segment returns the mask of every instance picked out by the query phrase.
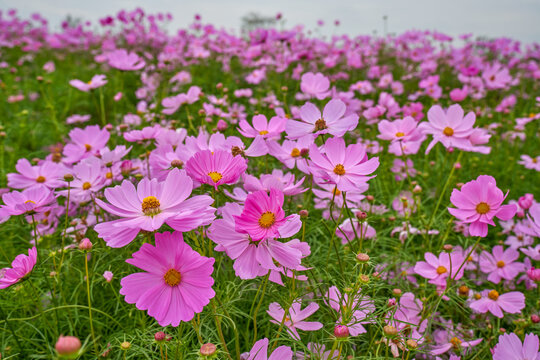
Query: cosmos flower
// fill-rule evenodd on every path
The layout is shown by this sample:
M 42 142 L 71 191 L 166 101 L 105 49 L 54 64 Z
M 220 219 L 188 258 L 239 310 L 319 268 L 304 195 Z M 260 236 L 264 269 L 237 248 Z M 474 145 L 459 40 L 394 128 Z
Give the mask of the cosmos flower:
M 276 138 L 277 137 L 279 138 L 282 132 L 285 131 L 285 127 L 288 120 L 284 118 L 277 116 L 272 117 L 269 122 L 265 115 L 255 115 L 252 119 L 253 127 L 245 120 L 241 120 L 239 123 L 239 127 L 238 131 L 244 136 L 250 138 L 254 138 L 258 136 L 262 136 L 266 139 Z
M 484 290 L 482 293 L 481 298 L 477 300 L 473 300 L 469 305 L 471 309 L 479 313 L 485 313 L 489 312 L 499 318 L 503 318 L 503 311 L 514 314 L 519 313 L 525 308 L 525 297 L 523 293 L 518 291 L 515 291 L 502 294 L 495 290 Z
M 449 212 L 458 219 L 469 224 L 469 232 L 471 236 L 478 236 L 483 237 L 487 236 L 488 229 L 488 225 L 495 225 L 492 219 L 496 217 L 502 220 L 509 220 L 515 215 L 517 208 L 516 204 L 501 205 L 506 197 L 500 189 L 496 185 L 496 181 L 492 176 L 484 175 L 480 175 L 476 180 L 472 180 L 461 187 L 461 190 L 454 189 L 451 195 L 450 200 L 456 208 L 448 208 Z
M 496 284 L 498 284 L 502 279 L 509 280 L 513 280 L 518 274 L 524 270 L 523 263 L 517 262 L 516 261 L 519 257 L 519 253 L 517 250 L 510 248 L 504 250 L 502 246 L 498 245 L 493 248 L 492 253 L 485 251 L 481 253 L 479 262 L 481 271 L 488 274 L 488 280 Z
M 148 231 L 156 231 L 165 223 L 178 231 L 190 231 L 199 226 L 209 224 L 214 218 L 214 208 L 210 206 L 213 202 L 212 198 L 206 195 L 200 195 L 189 198 L 193 187 L 193 181 L 186 175 L 185 170 L 173 169 L 162 183 L 156 179 L 151 180 L 144 178 L 138 183 L 137 188 L 129 181 L 125 180 L 119 185 L 105 190 L 105 196 L 109 203 L 96 199 L 97 204 L 107 212 L 120 217 L 122 219 L 99 223 L 94 228 L 98 235 L 111 247 L 122 247 L 130 243 L 141 230 Z
M 268 354 L 268 350 L 269 340 L 266 338 L 260 340 L 255 343 L 250 351 L 246 354 L 242 354 L 241 359 L 244 360 L 292 360 L 293 353 L 290 347 L 284 346 L 280 346 L 275 349 L 269 357 Z
M 300 298 L 293 302 L 286 315 L 284 309 L 276 302 L 271 303 L 267 312 L 272 319 L 270 322 L 280 325 L 282 321 L 288 332 L 295 340 L 300 340 L 300 336 L 297 330 L 298 329 L 305 331 L 315 331 L 320 329 L 324 326 L 319 322 L 305 321 L 305 319 L 313 314 L 319 309 L 319 305 L 316 303 L 311 303 L 303 309 L 301 309 L 302 302 Z
M 324 146 L 324 154 L 322 154 L 318 147 L 314 144 L 310 147 L 311 168 L 313 173 L 326 180 L 330 183 L 335 184 L 338 190 L 343 191 L 353 190 L 374 176 L 367 176 L 374 172 L 379 166 L 379 157 L 368 159 L 364 146 L 360 144 L 352 144 L 346 147 L 345 142 L 342 138 L 336 137 L 327 140 Z
M 234 156 L 227 151 L 219 150 L 213 152 L 209 150 L 204 150 L 195 153 L 187 162 L 186 169 L 188 175 L 198 182 L 208 184 L 212 186 L 216 189 L 221 185 L 226 184 L 233 184 L 237 182 L 242 174 L 247 170 L 247 161 L 240 155 Z
M 193 318 L 195 313 L 200 313 L 203 309 L 215 295 L 212 287 L 214 280 L 211 276 L 215 259 L 201 256 L 183 241 L 182 234 L 178 232 L 155 233 L 155 246 L 150 244 L 146 243 L 137 251 L 126 262 L 145 271 L 126 276 L 121 281 L 120 294 L 124 295 L 126 303 L 135 304 L 139 310 L 147 310 L 149 315 L 155 318 L 161 326 L 171 325 L 176 327 L 183 321 L 187 322 Z
M 56 200 L 52 191 L 43 185 L 41 186 L 36 186 L 26 189 L 21 192 L 13 191 L 2 195 L 2 199 L 6 205 L 1 205 L 0 210 L 1 217 L 6 216 L 19 215 L 27 213 L 37 213 L 44 212 L 50 209 L 49 205 Z M 2 220 L 2 222 L 7 220 L 7 218 Z
M 30 162 L 24 158 L 20 158 L 15 167 L 18 173 L 11 173 L 7 174 L 8 186 L 12 188 L 23 189 L 38 186 L 36 187 L 45 186 L 52 189 L 64 186 L 65 183 L 63 179 L 64 176 L 68 171 L 63 165 L 47 160 L 40 162 L 38 165 L 32 166 Z
M 250 194 L 246 198 L 243 213 L 239 216 L 235 216 L 235 228 L 237 232 L 248 234 L 254 241 L 258 241 L 271 238 L 290 237 L 300 230 L 301 220 L 297 214 L 290 215 L 286 217 L 283 208 L 284 196 L 283 192 L 271 187 L 269 194 L 263 190 L 257 191 Z
M 329 133 L 334 136 L 339 137 L 343 136 L 346 132 L 355 129 L 358 123 L 358 115 L 352 113 L 346 116 L 346 106 L 344 102 L 338 99 L 333 99 L 326 104 L 322 114 L 318 108 L 313 104 L 308 102 L 301 107 L 300 114 L 302 121 L 291 120 L 287 121 L 286 130 L 289 139 L 298 139 L 307 136 L 325 134 Z
M 72 164 L 90 156 L 99 154 L 99 151 L 105 147 L 110 137 L 110 133 L 106 129 L 102 129 L 97 125 L 91 125 L 93 126 L 88 126 L 83 129 L 77 128 L 72 129 L 69 133 L 70 141 L 63 149 L 64 163 Z
M 515 333 L 505 334 L 499 335 L 499 341 L 493 350 L 493 360 L 540 360 L 539 337 L 531 333 L 526 335 L 523 344 Z
M 31 272 L 36 264 L 37 258 L 37 250 L 35 246 L 28 250 L 28 255 L 23 254 L 17 255 L 11 264 L 11 268 L 4 268 L 0 270 L 0 290 L 11 286 L 17 283 Z
M 329 91 L 330 83 L 329 79 L 321 73 L 312 74 L 314 73 L 309 72 L 302 75 L 301 79 L 300 88 L 302 92 L 310 97 L 314 97 L 318 99 L 318 100 L 322 100 L 329 96 L 332 93 Z
M 146 65 L 145 61 L 141 58 L 134 52 L 129 52 L 125 49 L 117 49 L 108 54 L 107 55 L 109 65 L 114 68 L 125 71 L 129 71 L 140 70 Z
M 88 92 L 89 91 L 103 86 L 108 83 L 107 82 L 106 77 L 105 75 L 94 75 L 90 81 L 86 82 L 84 82 L 78 79 L 70 80 L 69 83 L 72 86 L 84 92 Z
M 423 255 L 426 261 L 421 261 L 417 262 L 414 268 L 415 273 L 429 280 L 429 283 L 439 286 L 444 287 L 446 286 L 447 278 L 450 276 L 453 280 L 458 280 L 463 277 L 465 267 L 462 266 L 465 259 L 460 251 L 455 251 L 450 254 L 446 252 L 441 253 L 438 258 L 431 253 L 427 252 Z

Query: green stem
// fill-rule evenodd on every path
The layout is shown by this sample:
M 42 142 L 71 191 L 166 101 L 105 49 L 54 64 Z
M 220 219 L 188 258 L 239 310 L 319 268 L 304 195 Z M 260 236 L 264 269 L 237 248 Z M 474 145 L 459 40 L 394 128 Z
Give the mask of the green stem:
M 97 345 L 95 338 L 95 334 L 93 325 L 92 312 L 91 300 L 90 283 L 90 279 L 88 267 L 88 253 L 86 252 L 84 253 L 85 265 L 86 282 L 87 292 L 88 304 L 89 318 L 91 333 L 93 343 L 94 347 L 95 353 L 98 354 L 98 350 Z

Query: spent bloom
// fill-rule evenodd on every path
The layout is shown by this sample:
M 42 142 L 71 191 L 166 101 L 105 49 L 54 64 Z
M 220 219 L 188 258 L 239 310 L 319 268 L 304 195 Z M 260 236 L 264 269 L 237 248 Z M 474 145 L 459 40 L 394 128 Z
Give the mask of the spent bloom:
M 121 219 L 100 223 L 93 227 L 99 236 L 104 239 L 109 247 L 122 247 L 130 243 L 141 230 L 148 231 L 156 231 L 165 223 L 178 231 L 190 231 L 199 226 L 209 224 L 214 218 L 214 208 L 210 206 L 213 202 L 212 198 L 206 195 L 199 195 L 188 199 L 193 187 L 193 182 L 183 170 L 173 169 L 163 182 L 154 179 L 150 180 L 145 178 L 140 181 L 136 188 L 130 181 L 124 180 L 122 184 L 105 190 L 105 196 L 109 203 L 96 199 L 97 204 L 106 211 L 121 218 Z
M 496 180 L 492 176 L 484 175 L 480 175 L 476 180 L 472 180 L 462 186 L 460 190 L 454 189 L 450 198 L 451 203 L 457 208 L 448 208 L 448 211 L 454 216 L 465 223 L 469 224 L 469 235 L 474 236 L 486 237 L 488 230 L 488 225 L 496 225 L 492 220 L 496 217 L 502 220 L 509 220 L 515 215 L 517 208 L 516 204 L 501 205 L 506 197 L 496 184 Z
M 126 276 L 121 281 L 120 294 L 124 295 L 126 303 L 135 304 L 139 310 L 147 310 L 149 315 L 155 318 L 161 326 L 171 325 L 176 327 L 183 321 L 190 321 L 196 313 L 200 313 L 203 309 L 215 295 L 212 286 L 215 282 L 211 276 L 215 259 L 201 256 L 183 241 L 182 234 L 178 232 L 171 233 L 166 232 L 161 234 L 156 232 L 155 239 L 155 246 L 146 243 L 125 262 L 127 262 L 145 271 Z
M 0 270 L 0 289 L 3 289 L 17 283 L 31 272 L 36 264 L 37 258 L 37 250 L 35 246 L 28 250 L 28 255 L 22 254 L 17 255 L 11 264 L 11 268 L 4 268 Z

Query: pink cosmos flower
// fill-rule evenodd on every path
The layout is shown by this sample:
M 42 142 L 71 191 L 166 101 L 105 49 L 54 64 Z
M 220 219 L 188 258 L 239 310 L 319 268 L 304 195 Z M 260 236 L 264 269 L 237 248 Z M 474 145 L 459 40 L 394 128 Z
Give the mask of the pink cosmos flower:
M 523 293 L 517 291 L 500 294 L 495 290 L 484 290 L 480 299 L 472 301 L 469 305 L 471 309 L 477 312 L 482 313 L 490 312 L 495 316 L 499 318 L 503 318 L 503 311 L 510 313 L 520 313 L 525 307 L 525 297 Z
M 358 123 L 358 116 L 353 113 L 346 115 L 346 106 L 344 102 L 338 99 L 333 99 L 325 105 L 322 115 L 318 108 L 313 104 L 308 102 L 301 107 L 300 114 L 302 121 L 291 120 L 287 121 L 286 130 L 289 139 L 298 139 L 305 136 L 317 135 L 329 133 L 334 136 L 339 137 L 343 136 L 347 131 L 354 130 Z
M 90 115 L 83 115 L 75 114 L 66 118 L 66 123 L 69 124 L 83 123 L 89 121 L 91 117 Z
M 433 355 L 440 355 L 445 353 L 453 349 L 459 352 L 466 351 L 466 349 L 473 347 L 481 343 L 483 340 L 482 338 L 473 340 L 467 341 L 462 340 L 457 333 L 452 332 L 448 332 L 444 331 L 446 332 L 446 337 L 444 340 L 444 342 L 433 346 L 432 350 L 429 352 Z
M 293 353 L 290 347 L 284 346 L 280 346 L 275 349 L 269 357 L 268 354 L 268 347 L 269 341 L 266 337 L 256 342 L 248 354 L 242 354 L 241 359 L 244 360 L 292 360 Z
M 311 303 L 302 310 L 301 307 L 302 303 L 302 299 L 298 299 L 293 302 L 286 316 L 284 309 L 276 302 L 271 303 L 267 312 L 272 319 L 270 322 L 280 325 L 282 322 L 286 328 L 289 334 L 296 340 L 300 340 L 300 336 L 297 330 L 298 329 L 305 331 L 315 331 L 320 329 L 324 326 L 319 322 L 303 321 L 314 313 L 319 309 L 319 305 L 316 303 Z
M 295 183 L 295 177 L 293 173 L 289 173 L 283 174 L 282 170 L 276 169 L 270 174 L 261 174 L 260 179 L 246 173 L 243 175 L 244 185 L 244 189 L 249 192 L 253 192 L 261 190 L 269 191 L 272 188 L 282 191 L 287 196 L 293 196 L 309 190 L 302 187 L 305 177 L 301 178 L 298 182 Z
M 36 186 L 26 189 L 21 192 L 15 191 L 3 194 L 2 199 L 5 204 L 0 207 L 0 217 L 5 216 L 21 215 L 21 214 L 33 212 L 39 213 L 49 210 L 49 205 L 54 202 L 55 198 L 53 192 L 49 189 L 42 185 Z M 6 222 L 7 218 L 2 220 Z
M 110 271 L 105 271 L 103 274 L 103 276 L 106 281 L 106 282 L 110 283 L 112 281 L 114 274 Z
M 465 259 L 461 251 L 455 251 L 450 254 L 445 252 L 441 253 L 438 258 L 430 252 L 426 252 L 424 255 L 425 261 L 421 261 L 417 262 L 414 268 L 415 273 L 429 280 L 429 283 L 442 287 L 446 287 L 447 278 L 450 276 L 453 280 L 458 280 L 463 277 L 465 267 L 462 266 Z
M 493 177 L 486 175 L 480 175 L 476 180 L 472 180 L 461 187 L 461 190 L 454 189 L 451 195 L 450 199 L 452 203 L 457 208 L 448 208 L 449 212 L 458 219 L 469 224 L 469 232 L 471 236 L 478 236 L 483 237 L 487 236 L 488 228 L 488 224 L 495 225 L 492 218 L 496 217 L 502 220 L 509 220 L 515 215 L 517 208 L 516 204 L 501 205 L 506 197 L 500 189 L 496 185 L 496 181 Z
M 336 323 L 347 327 L 351 336 L 357 336 L 368 331 L 361 325 L 371 322 L 365 319 L 375 310 L 375 306 L 372 300 L 368 296 L 362 295 L 360 290 L 355 294 L 341 293 L 336 286 L 333 286 L 328 289 L 327 295 L 328 301 L 325 297 L 325 302 L 340 315 Z
M 258 136 L 262 136 L 266 139 L 279 138 L 282 132 L 285 131 L 286 124 L 288 120 L 284 118 L 277 116 L 272 117 L 268 123 L 268 121 L 265 115 L 255 115 L 252 120 L 253 126 L 252 126 L 245 120 L 241 120 L 239 123 L 239 132 L 244 136 L 250 138 L 254 138 Z
M 345 245 L 349 242 L 354 240 L 356 236 L 363 239 L 370 239 L 376 237 L 376 230 L 365 221 L 361 222 L 356 219 L 352 219 L 348 218 L 336 229 L 335 233 L 337 237 L 341 238 L 341 242 Z
M 33 187 L 38 187 L 45 186 L 51 189 L 64 186 L 63 176 L 67 173 L 67 169 L 62 165 L 48 160 L 40 162 L 37 166 L 33 166 L 26 158 L 22 158 L 17 161 L 15 168 L 20 173 L 11 173 L 7 174 L 8 186 L 12 188 L 23 189 Z
M 126 303 L 135 304 L 139 310 L 147 310 L 149 315 L 155 318 L 161 326 L 171 325 L 176 327 L 183 321 L 187 322 L 193 318 L 195 313 L 200 313 L 203 309 L 215 295 L 212 286 L 215 282 L 211 276 L 215 259 L 202 256 L 185 243 L 180 232 L 155 233 L 155 246 L 145 243 L 126 262 L 145 271 L 128 275 L 121 280 L 120 294 L 124 295 Z
M 182 169 L 191 157 L 190 153 L 183 144 L 180 145 L 175 148 L 169 144 L 165 144 L 159 146 L 151 152 L 149 159 L 152 177 L 156 177 L 159 180 L 164 180 L 171 169 L 177 168 Z
M 284 193 L 271 187 L 269 195 L 266 191 L 257 191 L 252 193 L 247 196 L 242 214 L 234 217 L 236 225 L 235 228 L 237 232 L 248 234 L 254 241 L 259 241 L 264 239 L 285 237 L 285 235 L 291 236 L 298 232 L 301 226 L 301 220 L 297 214 L 293 214 L 286 217 L 282 207 L 284 202 Z
M 353 190 L 374 176 L 367 176 L 373 173 L 379 166 L 379 157 L 368 159 L 364 145 L 358 144 L 352 144 L 346 147 L 345 142 L 342 138 L 336 137 L 327 140 L 324 146 L 324 156 L 314 143 L 310 148 L 311 168 L 314 173 L 330 183 L 335 184 L 338 190 L 343 191 Z
M 105 197 L 111 204 L 106 203 L 100 199 L 96 199 L 97 204 L 106 211 L 122 218 L 121 219 L 100 223 L 94 227 L 100 238 L 104 239 L 109 247 L 122 247 L 130 243 L 141 230 L 148 231 L 156 231 L 165 223 L 178 231 L 190 231 L 199 226 L 208 225 L 214 218 L 214 208 L 210 206 L 214 201 L 211 197 L 204 195 L 195 196 L 189 199 L 193 186 L 193 181 L 186 175 L 185 170 L 173 169 L 168 175 L 165 181 L 161 182 L 156 179 L 149 180 L 145 178 L 140 181 L 136 188 L 131 182 L 124 180 L 122 184 L 105 190 Z
M 409 116 L 407 116 L 402 119 L 392 121 L 384 120 L 378 123 L 378 128 L 380 133 L 377 137 L 384 140 L 388 140 L 393 142 L 400 141 L 405 142 L 416 141 L 420 140 L 423 136 L 422 132 L 417 129 L 417 123 L 415 119 Z
M 118 49 L 108 54 L 107 53 L 108 64 L 112 67 L 121 70 L 125 71 L 129 71 L 140 70 L 146 65 L 145 61 L 141 58 L 134 52 L 129 52 L 125 49 Z
M 504 88 L 512 82 L 512 78 L 509 74 L 509 69 L 505 67 L 503 69 L 501 64 L 497 63 L 488 67 L 483 71 L 482 76 L 485 82 L 488 89 L 500 89 Z
M 472 145 L 468 138 L 472 134 L 474 125 L 476 118 L 474 112 L 469 112 L 465 117 L 462 107 L 458 104 L 454 104 L 449 107 L 446 114 L 439 105 L 435 105 L 430 108 L 428 112 L 428 118 L 429 122 L 424 122 L 419 125 L 419 129 L 425 134 L 431 134 L 433 139 L 426 149 L 426 155 L 431 150 L 436 143 L 441 142 L 446 148 L 453 147 L 464 150 L 468 150 Z
M 70 185 L 69 193 L 72 200 L 79 202 L 83 202 L 91 200 L 94 193 L 100 190 L 105 186 L 106 177 L 106 172 L 102 167 L 101 160 L 95 157 L 85 159 L 73 167 L 72 175 L 74 176 L 74 180 L 70 182 L 69 187 Z M 58 194 L 67 197 L 68 190 L 63 190 L 58 192 Z
M 26 276 L 32 271 L 36 263 L 37 259 L 37 250 L 35 246 L 28 250 L 28 255 L 23 254 L 17 255 L 11 264 L 11 268 L 4 268 L 0 270 L 0 290 L 11 286 L 17 283 Z
M 204 150 L 195 153 L 187 162 L 186 167 L 187 174 L 197 181 L 214 186 L 217 191 L 219 185 L 236 183 L 247 168 L 247 161 L 240 155 L 234 156 L 230 153 L 226 151 L 220 150 L 213 152 L 209 150 Z
M 520 272 L 524 271 L 523 263 L 515 262 L 519 257 L 519 253 L 516 249 L 508 248 L 504 251 L 502 246 L 498 245 L 498 246 L 493 247 L 492 255 L 485 250 L 481 253 L 479 262 L 481 271 L 488 274 L 488 280 L 496 284 L 498 284 L 502 279 L 509 280 L 513 280 Z
M 267 144 L 269 154 L 275 157 L 288 168 L 291 169 L 296 166 L 299 170 L 305 173 L 309 173 L 309 171 L 306 157 L 309 155 L 309 148 L 314 142 L 313 136 L 305 136 L 296 141 L 286 140 L 280 145 L 275 141 L 268 141 Z
M 69 132 L 70 142 L 63 148 L 63 154 L 65 157 L 63 161 L 70 164 L 77 162 L 83 159 L 99 153 L 99 151 L 105 147 L 110 137 L 109 133 L 106 129 L 102 129 L 97 125 L 91 125 L 93 126 L 88 126 L 83 129 L 79 128 L 75 128 Z
M 520 249 L 525 255 L 536 261 L 540 261 L 540 244 L 539 244 L 534 247 L 531 246 L 527 248 L 524 248 Z
M 468 90 L 465 86 L 463 89 L 458 88 L 454 88 L 449 94 L 450 99 L 454 102 L 460 102 L 464 100 L 467 96 L 468 94 Z
M 524 154 L 520 156 L 521 160 L 517 162 L 519 163 L 517 164 L 523 165 L 525 168 L 533 170 L 540 171 L 540 156 L 533 157 Z
M 236 220 L 242 213 L 243 209 L 238 203 L 228 203 L 219 209 L 222 219 L 218 219 L 213 221 L 207 232 L 208 237 L 217 244 L 215 251 L 225 251 L 230 258 L 234 260 L 233 267 L 237 276 L 243 279 L 252 279 L 258 276 L 262 276 L 267 274 L 269 270 L 279 271 L 280 267 L 276 266 L 275 262 L 288 269 L 292 269 L 301 270 L 300 263 L 302 258 L 310 254 L 309 247 L 305 248 L 306 243 L 301 243 L 297 240 L 292 240 L 286 243 L 283 243 L 275 239 L 269 239 L 258 241 L 252 241 L 249 234 L 236 231 Z M 284 237 L 290 237 L 299 230 L 298 224 L 296 228 L 286 229 L 286 225 L 280 228 Z M 289 229 L 289 233 L 284 232 Z
M 84 82 L 78 79 L 70 80 L 69 83 L 72 86 L 84 92 L 88 92 L 89 91 L 103 86 L 107 83 L 106 76 L 104 75 L 94 75 L 90 81 L 86 82 Z
M 526 335 L 523 344 L 515 333 L 506 334 L 500 335 L 498 344 L 493 348 L 493 360 L 540 360 L 539 337 L 531 333 Z
M 148 140 L 153 140 L 157 138 L 164 130 L 161 126 L 157 124 L 151 127 L 149 126 L 139 130 L 134 130 L 124 133 L 124 139 L 129 142 L 134 142 Z
M 300 88 L 302 92 L 310 97 L 314 97 L 318 99 L 318 100 L 322 100 L 329 96 L 331 92 L 329 91 L 330 83 L 329 79 L 321 73 L 312 74 L 314 73 L 309 72 L 302 75 L 301 80 Z
M 192 104 L 199 100 L 201 96 L 202 92 L 201 88 L 197 86 L 191 86 L 186 93 L 181 93 L 175 96 L 165 98 L 161 101 L 164 108 L 162 111 L 164 114 L 171 115 L 175 113 L 183 104 Z

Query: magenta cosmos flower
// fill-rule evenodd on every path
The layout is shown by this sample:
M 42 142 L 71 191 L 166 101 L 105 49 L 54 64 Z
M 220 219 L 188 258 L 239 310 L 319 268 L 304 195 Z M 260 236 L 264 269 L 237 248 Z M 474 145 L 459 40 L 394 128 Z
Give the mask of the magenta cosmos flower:
M 165 223 L 178 231 L 190 231 L 200 226 L 209 224 L 214 218 L 214 208 L 210 206 L 214 201 L 210 196 L 200 195 L 187 199 L 193 189 L 193 181 L 186 174 L 184 170 L 174 169 L 167 176 L 166 180 L 161 182 L 156 179 L 142 179 L 136 187 L 130 182 L 125 179 L 122 184 L 105 190 L 105 196 L 109 203 L 96 199 L 97 204 L 106 211 L 122 218 L 117 220 L 97 224 L 94 228 L 100 237 L 105 240 L 109 247 L 122 247 L 130 243 L 141 230 L 148 231 L 156 231 Z
M 324 156 L 315 144 L 311 145 L 310 149 L 311 167 L 313 173 L 333 184 L 341 191 L 355 190 L 374 176 L 367 176 L 373 173 L 379 166 L 379 158 L 375 157 L 368 160 L 365 147 L 361 144 L 352 144 L 346 147 L 344 139 L 335 137 L 327 140 L 324 146 Z
M 64 162 L 71 164 L 93 155 L 98 155 L 100 151 L 105 147 L 110 137 L 110 133 L 105 128 L 101 129 L 97 124 L 92 126 L 88 126 L 83 129 L 79 128 L 75 128 L 69 132 L 69 135 L 71 142 L 66 145 L 63 150 Z
M 0 289 L 3 289 L 9 287 L 14 284 L 17 283 L 26 276 L 32 271 L 36 263 L 37 259 L 37 250 L 35 246 L 28 250 L 28 255 L 22 254 L 18 255 L 13 261 L 10 268 L 5 268 L 0 270 Z
M 218 210 L 222 218 L 213 221 L 207 232 L 208 237 L 217 244 L 215 251 L 224 251 L 234 262 L 233 266 L 236 275 L 243 279 L 250 279 L 268 274 L 269 270 L 280 271 L 280 265 L 289 269 L 301 270 L 301 259 L 310 254 L 309 244 L 305 250 L 306 243 L 301 243 L 296 239 L 283 243 L 277 239 L 266 239 L 258 241 L 253 241 L 248 233 L 236 231 L 236 223 L 242 216 L 243 208 L 238 203 L 227 203 Z M 280 236 L 289 237 L 298 232 L 301 226 L 301 221 L 296 216 L 289 222 L 279 228 Z
M 445 288 L 448 276 L 455 280 L 458 280 L 463 277 L 465 266 L 462 266 L 465 259 L 460 251 L 455 251 L 450 254 L 444 252 L 440 254 L 438 258 L 433 254 L 428 252 L 424 254 L 425 261 L 421 261 L 417 262 L 414 268 L 415 273 L 429 280 L 429 283 Z
M 212 286 L 215 282 L 211 276 L 215 259 L 202 256 L 195 251 L 183 241 L 182 234 L 178 232 L 155 233 L 155 246 L 146 243 L 125 262 L 131 264 L 145 271 L 128 275 L 121 280 L 120 294 L 125 295 L 125 302 L 136 305 L 139 310 L 147 310 L 149 315 L 155 318 L 161 326 L 178 326 L 181 321 L 190 321 L 196 313 L 200 313 L 203 309 L 215 295 Z
M 296 229 L 296 233 L 300 229 L 301 221 L 297 214 L 293 214 L 286 217 L 282 207 L 284 202 L 284 193 L 272 187 L 269 194 L 265 191 L 257 191 L 250 194 L 246 197 L 244 209 L 240 216 L 234 216 L 236 225 L 235 228 L 237 232 L 248 234 L 254 241 L 259 241 L 264 239 L 284 237 L 284 233 L 290 236 L 294 235 L 291 230 L 292 228 Z
M 494 226 L 493 218 L 496 217 L 502 220 L 509 220 L 515 215 L 517 208 L 516 204 L 501 205 L 506 197 L 500 189 L 496 185 L 496 180 L 491 176 L 485 175 L 481 175 L 475 180 L 470 181 L 461 187 L 461 190 L 454 189 L 450 197 L 451 203 L 457 208 L 448 208 L 448 211 L 454 216 L 465 223 L 469 223 L 469 235 L 474 236 L 486 237 L 488 232 L 488 224 Z
M 268 349 L 269 341 L 266 337 L 256 342 L 248 354 L 243 354 L 241 359 L 252 360 L 292 360 L 293 353 L 290 347 L 285 346 L 281 346 L 275 349 L 269 357 L 268 354 Z
M 502 294 L 495 290 L 484 290 L 480 299 L 472 301 L 469 306 L 475 311 L 481 313 L 486 313 L 488 311 L 498 318 L 503 318 L 503 311 L 510 313 L 520 313 L 525 307 L 525 297 L 523 293 L 515 291 Z
M 290 139 L 298 139 L 313 134 L 318 135 L 328 133 L 338 137 L 342 136 L 348 131 L 355 129 L 358 123 L 358 115 L 352 113 L 345 116 L 346 110 L 346 106 L 344 102 L 338 99 L 333 99 L 325 105 L 322 115 L 318 108 L 313 104 L 308 102 L 301 107 L 300 114 L 302 121 L 290 120 L 287 122 L 286 129 L 287 134 Z
M 492 255 L 486 251 L 483 251 L 480 256 L 479 262 L 481 271 L 488 274 L 488 280 L 496 284 L 498 284 L 502 279 L 509 280 L 513 280 L 520 272 L 524 271 L 524 267 L 523 263 L 515 262 L 519 257 L 519 253 L 516 249 L 509 248 L 504 251 L 502 246 L 498 245 L 493 248 Z
M 499 341 L 493 350 L 493 360 L 540 360 L 539 337 L 531 333 L 526 335 L 523 344 L 515 333 L 505 334 L 499 336 Z
M 380 133 L 377 137 L 384 140 L 388 140 L 393 142 L 398 141 L 407 142 L 420 140 L 423 136 L 422 132 L 419 131 L 417 127 L 417 121 L 409 115 L 404 118 L 393 121 L 383 120 L 378 124 L 378 129 Z
M 319 305 L 316 303 L 311 303 L 302 310 L 301 308 L 302 302 L 298 298 L 289 309 L 287 315 L 285 315 L 285 310 L 276 302 L 271 303 L 267 312 L 272 319 L 271 322 L 280 325 L 282 322 L 290 335 L 296 340 L 300 340 L 300 336 L 297 330 L 298 329 L 305 331 L 315 331 L 320 329 L 324 326 L 319 322 L 305 321 L 305 319 L 313 314 L 319 309 Z
M 449 107 L 446 114 L 439 105 L 435 105 L 430 108 L 428 112 L 428 118 L 429 122 L 424 122 L 419 125 L 419 129 L 426 134 L 431 134 L 433 139 L 426 149 L 426 154 L 440 141 L 446 148 L 453 147 L 468 151 L 472 146 L 469 137 L 473 132 L 473 128 L 476 118 L 474 112 L 469 112 L 465 117 L 462 107 L 458 104 L 454 104 Z
M 134 52 L 129 52 L 125 49 L 118 49 L 108 54 L 108 64 L 112 67 L 120 70 L 127 71 L 131 71 L 138 70 L 142 69 L 145 65 L 145 61 L 141 58 Z
M 15 191 L 3 194 L 2 199 L 6 205 L 0 205 L 0 213 L 4 216 L 19 215 L 32 212 L 39 213 L 44 212 L 50 209 L 49 205 L 55 201 L 54 193 L 45 186 L 35 186 L 30 188 L 26 189 L 21 192 Z
M 84 92 L 88 92 L 89 91 L 103 86 L 107 83 L 106 76 L 104 75 L 94 75 L 90 81 L 86 82 L 84 82 L 78 79 L 71 80 L 69 83 L 72 86 Z
M 209 150 L 203 150 L 195 153 L 188 161 L 186 165 L 186 171 L 193 179 L 201 183 L 205 183 L 215 187 L 216 190 L 220 184 L 233 184 L 237 182 L 240 177 L 247 169 L 247 161 L 240 155 L 234 156 L 227 151 L 221 150 L 217 150 L 213 152 Z
M 32 166 L 28 160 L 24 158 L 22 158 L 17 161 L 16 167 L 17 173 L 11 173 L 7 175 L 8 181 L 8 186 L 12 188 L 23 189 L 31 187 L 44 185 L 45 186 L 52 189 L 64 186 L 63 176 L 67 173 L 67 169 L 62 165 L 48 160 L 40 162 L 37 166 Z

